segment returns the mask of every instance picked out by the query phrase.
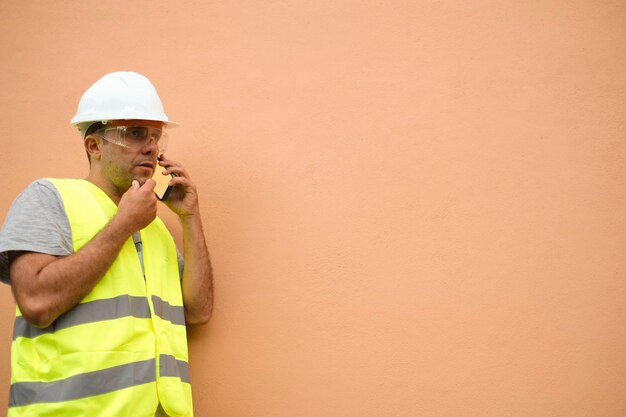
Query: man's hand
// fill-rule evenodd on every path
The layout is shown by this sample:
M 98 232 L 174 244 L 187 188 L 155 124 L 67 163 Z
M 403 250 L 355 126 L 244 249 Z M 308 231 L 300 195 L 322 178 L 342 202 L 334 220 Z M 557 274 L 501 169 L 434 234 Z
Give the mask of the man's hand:
M 140 187 L 138 180 L 133 180 L 131 187 L 123 194 L 118 205 L 118 211 L 113 220 L 122 229 L 128 231 L 129 235 L 142 229 L 151 223 L 156 218 L 157 212 L 157 198 L 153 191 L 156 184 L 155 180 L 149 179 Z
M 165 168 L 164 175 L 174 175 L 170 183 L 173 187 L 164 203 L 181 218 L 189 216 L 197 215 L 199 211 L 198 206 L 198 199 L 196 187 L 191 180 L 187 172 L 182 165 L 177 162 L 167 159 L 162 154 L 159 165 Z

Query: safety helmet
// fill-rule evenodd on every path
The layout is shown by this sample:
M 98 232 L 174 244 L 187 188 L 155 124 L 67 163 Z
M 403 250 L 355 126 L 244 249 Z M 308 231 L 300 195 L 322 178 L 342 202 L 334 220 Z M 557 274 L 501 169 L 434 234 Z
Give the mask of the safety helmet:
M 168 117 L 164 112 L 162 104 L 155 88 L 149 80 L 144 76 L 135 72 L 114 72 L 105 75 L 86 90 L 79 103 L 76 115 L 72 118 L 71 123 L 79 129 L 84 137 L 89 126 L 96 122 L 105 123 L 112 120 L 150 120 L 163 122 L 168 126 L 176 126 L 175 122 L 170 121 Z

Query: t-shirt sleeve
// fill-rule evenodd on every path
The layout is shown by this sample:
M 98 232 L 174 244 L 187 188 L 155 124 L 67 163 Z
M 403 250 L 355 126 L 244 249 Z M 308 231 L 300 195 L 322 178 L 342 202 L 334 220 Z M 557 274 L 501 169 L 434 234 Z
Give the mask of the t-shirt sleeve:
M 73 249 L 71 228 L 59 193 L 49 180 L 39 180 L 32 183 L 17 196 L 9 210 L 0 231 L 0 281 L 10 283 L 8 264 L 8 252 L 13 251 L 25 251 L 43 253 L 56 256 L 65 256 L 73 253 Z

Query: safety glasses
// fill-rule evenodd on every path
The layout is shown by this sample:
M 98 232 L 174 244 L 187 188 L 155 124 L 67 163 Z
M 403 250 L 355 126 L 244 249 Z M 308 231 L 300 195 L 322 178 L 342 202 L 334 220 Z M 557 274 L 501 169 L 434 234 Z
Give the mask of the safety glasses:
M 152 144 L 156 144 L 160 153 L 165 152 L 168 140 L 167 133 L 162 129 L 153 127 L 139 126 L 114 126 L 98 130 L 95 134 L 109 142 L 120 146 L 134 150 L 142 149 L 147 146 L 152 146 Z

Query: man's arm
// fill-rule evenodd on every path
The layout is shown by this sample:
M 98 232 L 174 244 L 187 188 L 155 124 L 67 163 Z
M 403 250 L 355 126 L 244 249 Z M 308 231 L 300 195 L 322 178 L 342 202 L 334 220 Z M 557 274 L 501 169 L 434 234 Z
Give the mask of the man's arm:
M 181 218 L 183 233 L 183 254 L 185 262 L 182 280 L 182 291 L 184 303 L 186 321 L 193 324 L 206 324 L 210 319 L 212 314 L 213 302 L 212 270 L 209 256 L 205 241 L 200 215 Z
M 164 174 L 168 175 L 172 173 L 176 175 L 171 181 L 173 188 L 165 202 L 168 207 L 178 215 L 182 225 L 183 237 L 183 247 L 184 267 L 182 279 L 182 292 L 185 311 L 185 318 L 188 323 L 195 324 L 205 324 L 211 319 L 213 307 L 213 280 L 210 259 L 205 239 L 198 203 L 197 191 L 187 172 L 180 164 L 162 157 L 161 165 L 167 168 Z
M 12 291 L 24 318 L 37 327 L 47 327 L 57 318 L 77 304 L 88 294 L 104 275 L 116 257 L 124 243 L 134 232 L 148 225 L 156 216 L 156 199 L 152 190 L 155 183 L 150 179 L 141 188 L 137 182 L 123 195 L 118 206 L 118 211 L 108 224 L 89 242 L 77 252 L 67 256 L 61 257 L 38 253 L 26 252 L 11 252 L 10 257 L 10 271 Z

